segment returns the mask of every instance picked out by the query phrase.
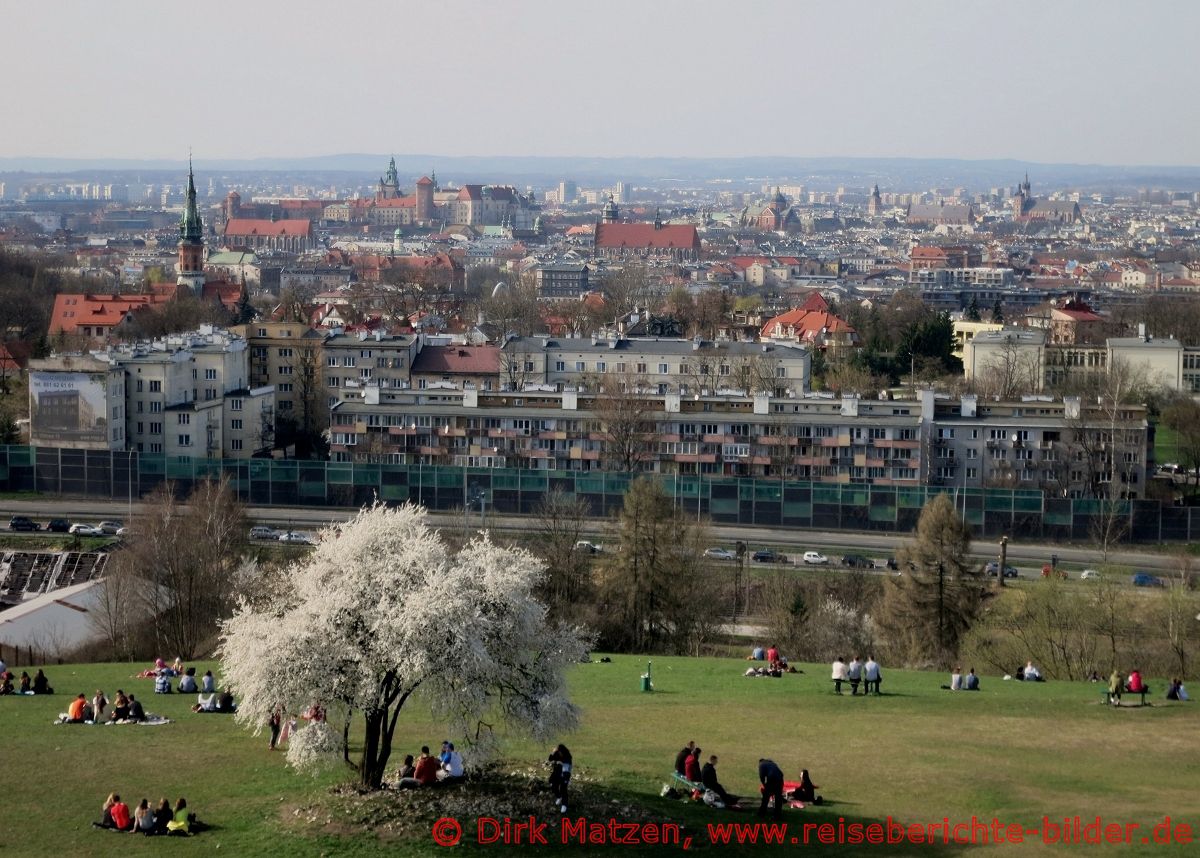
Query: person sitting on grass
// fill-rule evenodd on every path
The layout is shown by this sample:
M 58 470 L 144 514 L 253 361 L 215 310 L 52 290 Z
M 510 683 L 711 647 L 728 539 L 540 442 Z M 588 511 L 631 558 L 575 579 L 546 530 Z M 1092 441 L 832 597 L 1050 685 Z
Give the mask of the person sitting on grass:
M 439 760 L 430 754 L 428 746 L 422 746 L 420 754 L 415 764 L 413 777 L 418 782 L 416 786 L 428 786 L 436 784 L 438 780 Z
M 53 688 L 49 686 L 48 679 L 42 669 L 38 669 L 32 683 L 32 693 L 39 695 L 44 695 L 53 694 Z
M 1024 681 L 1040 682 L 1044 681 L 1037 667 L 1030 660 L 1024 668 L 1022 673 L 1018 674 L 1018 678 Z
M 112 810 L 115 805 L 120 801 L 118 793 L 110 793 L 102 806 L 102 815 L 100 820 L 92 823 L 93 827 L 109 829 L 113 829 L 117 827 L 114 820 Z M 126 817 L 128 812 L 128 808 L 125 808 Z
M 403 763 L 397 772 L 396 785 L 396 789 L 409 789 L 418 788 L 423 784 L 415 778 L 415 763 L 413 755 L 409 754 L 404 757 Z
M 964 690 L 971 691 L 976 691 L 980 690 L 979 678 L 972 666 L 964 679 Z
M 701 773 L 701 782 L 705 789 L 713 791 L 727 807 L 736 806 L 738 800 L 738 796 L 728 793 L 719 782 L 716 767 L 718 760 L 717 755 L 711 755 L 708 761 L 703 767 Z
M 225 687 L 217 698 L 216 707 L 217 712 L 228 714 L 236 711 L 236 706 L 233 696 L 228 687 Z
M 84 710 L 86 706 L 86 698 L 85 694 L 81 693 L 68 705 L 67 718 L 68 723 L 84 723 Z
M 792 798 L 804 802 L 816 804 L 821 804 L 824 800 L 814 792 L 818 787 L 813 783 L 807 769 L 803 769 L 801 773 L 800 785 L 792 792 Z
M 773 642 L 768 648 L 766 654 L 768 669 L 773 670 L 778 669 L 780 658 L 779 650 Z
M 154 684 L 154 694 L 168 694 L 172 693 L 172 688 L 171 681 L 173 674 L 166 668 L 157 670 L 155 677 Z
M 166 823 L 166 831 L 168 835 L 187 836 L 194 830 L 199 830 L 203 827 L 196 822 L 195 814 L 187 812 L 187 803 L 185 798 L 179 797 L 172 812 L 172 818 Z
M 461 781 L 464 776 L 464 764 L 461 756 L 454 748 L 453 743 L 445 743 L 447 748 L 446 757 L 437 776 L 439 781 L 446 784 Z
M 129 711 L 126 720 L 136 723 L 142 722 L 146 720 L 146 714 L 140 701 L 136 700 L 134 694 L 128 695 L 129 705 Z
M 129 712 L 129 701 L 122 690 L 118 688 L 114 701 L 113 710 L 109 720 L 115 722 L 127 720 Z
M 22 671 L 19 682 L 19 694 L 29 694 L 33 693 L 31 689 L 31 679 L 26 671 Z
M 955 666 L 952 671 L 949 685 L 942 685 L 940 689 L 944 690 L 959 691 L 963 689 L 963 678 L 960 667 Z
M 1166 694 L 1166 699 L 1174 701 L 1187 700 L 1186 696 L 1180 696 L 1180 692 L 1184 690 L 1182 680 L 1177 677 L 1172 679 Z M 1186 695 L 1186 691 L 1184 691 L 1184 695 Z
M 179 693 L 198 693 L 198 688 L 195 677 L 195 667 L 189 667 L 180 681 L 178 688 Z
M 192 711 L 198 713 L 212 713 L 217 711 L 216 704 L 216 696 L 214 692 L 209 694 L 198 694 L 197 703 L 192 706 Z
M 174 815 L 169 800 L 165 797 L 163 797 L 154 812 L 154 817 L 155 821 L 154 830 L 154 834 L 168 834 L 168 824 L 173 820 Z
M 1114 668 L 1109 678 L 1108 691 L 1108 702 L 1115 706 L 1120 706 L 1121 696 L 1124 688 L 1124 684 L 1119 672 Z
M 119 831 L 129 831 L 132 827 L 132 820 L 129 806 L 123 802 L 118 794 L 112 792 L 105 804 L 105 811 L 101 823 L 102 827 L 106 818 L 112 825 L 107 826 Z
M 130 829 L 130 833 L 141 833 L 148 835 L 154 833 L 155 819 L 153 811 L 150 809 L 148 799 L 142 798 L 134 812 L 134 827 Z
M 108 705 L 107 699 L 101 689 L 97 689 L 92 701 L 93 716 L 95 721 L 99 721 L 104 717 L 104 712 Z
M 15 689 L 13 683 L 11 673 L 5 672 L 3 676 L 0 676 L 0 695 L 11 695 L 15 693 Z

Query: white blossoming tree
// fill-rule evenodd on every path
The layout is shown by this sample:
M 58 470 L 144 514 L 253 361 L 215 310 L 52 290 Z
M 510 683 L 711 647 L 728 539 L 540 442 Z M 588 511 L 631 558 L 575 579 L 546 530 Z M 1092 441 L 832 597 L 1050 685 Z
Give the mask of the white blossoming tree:
M 220 656 L 226 681 L 240 699 L 236 719 L 260 732 L 274 712 L 297 713 L 314 704 L 362 722 L 364 747 L 358 769 L 363 786 L 379 788 L 387 765 L 398 718 L 405 705 L 419 699 L 448 724 L 448 731 L 480 746 L 491 742 L 493 722 L 518 726 L 542 740 L 574 725 L 577 712 L 565 696 L 564 668 L 580 659 L 587 648 L 577 629 L 547 624 L 545 609 L 531 594 L 542 573 L 542 564 L 526 551 L 499 547 L 482 534 L 453 556 L 426 523 L 424 510 L 410 505 L 392 509 L 379 504 L 361 511 L 352 522 L 328 529 L 311 554 L 291 566 L 284 593 L 261 604 L 243 603 L 223 626 Z M 293 734 L 288 746 L 288 761 L 300 769 L 345 751 L 345 736 L 318 720 Z

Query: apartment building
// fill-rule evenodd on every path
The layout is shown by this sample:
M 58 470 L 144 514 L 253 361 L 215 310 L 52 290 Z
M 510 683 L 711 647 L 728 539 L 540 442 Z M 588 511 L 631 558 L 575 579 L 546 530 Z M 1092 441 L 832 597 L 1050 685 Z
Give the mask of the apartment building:
M 259 321 L 233 329 L 247 340 L 249 355 L 249 382 L 251 387 L 272 386 L 275 391 L 275 406 L 278 417 L 293 419 L 300 423 L 311 423 L 314 431 L 325 429 L 328 405 L 325 397 L 322 371 L 324 366 L 323 345 L 325 334 L 299 322 L 267 322 Z
M 364 387 L 371 385 L 387 390 L 407 389 L 411 386 L 411 374 L 413 363 L 422 345 L 421 336 L 416 334 L 392 335 L 381 330 L 348 334 L 335 330 L 322 344 L 323 364 L 321 371 L 327 406 L 331 407 L 341 400 L 341 391 L 348 391 L 355 396 Z
M 797 395 L 808 391 L 811 374 L 810 350 L 799 344 L 645 338 L 622 338 L 614 336 L 585 338 L 510 337 L 501 349 L 500 387 L 518 391 L 530 385 L 549 386 L 554 389 L 572 387 L 597 390 L 607 375 L 631 388 L 657 394 L 708 395 L 724 390 L 765 391 L 777 396 Z

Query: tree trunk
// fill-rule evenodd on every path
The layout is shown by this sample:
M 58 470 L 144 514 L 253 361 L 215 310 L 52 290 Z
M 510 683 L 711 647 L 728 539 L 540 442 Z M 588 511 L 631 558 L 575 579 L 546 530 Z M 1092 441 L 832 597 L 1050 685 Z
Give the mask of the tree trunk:
M 384 774 L 384 767 L 391 748 L 381 748 L 382 728 L 386 719 L 387 710 L 382 709 L 366 713 L 364 717 L 365 734 L 360 769 L 361 786 L 371 790 L 378 790 L 381 786 Z

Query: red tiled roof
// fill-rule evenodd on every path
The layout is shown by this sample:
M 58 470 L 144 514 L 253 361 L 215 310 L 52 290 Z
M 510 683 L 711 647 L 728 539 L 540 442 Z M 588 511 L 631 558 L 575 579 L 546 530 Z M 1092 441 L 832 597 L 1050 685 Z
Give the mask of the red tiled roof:
M 118 295 L 70 294 L 61 293 L 56 296 L 49 329 L 50 333 L 75 333 L 83 326 L 109 328 L 121 323 L 128 313 L 163 304 L 175 297 L 174 285 L 171 294 L 140 294 Z
M 600 248 L 640 248 L 661 250 L 680 249 L 700 251 L 701 246 L 696 226 L 687 225 L 665 225 L 658 227 L 651 223 L 601 223 L 596 226 L 595 247 Z
M 416 204 L 416 198 L 414 194 L 413 196 L 408 196 L 386 199 L 382 199 L 375 202 L 375 207 L 380 208 L 415 208 Z
M 432 185 L 433 181 L 427 176 L 423 176 L 417 180 L 416 185 L 423 186 Z
M 288 236 L 311 236 L 311 221 L 304 219 L 289 219 L 274 221 L 263 219 L 233 218 L 227 222 L 223 235 L 228 236 L 250 236 L 254 235 L 283 237 Z
M 495 346 L 425 346 L 414 359 L 411 370 L 412 374 L 448 374 L 485 375 L 498 373 L 500 366 L 500 349 Z
M 808 307 L 814 295 L 824 304 L 824 299 L 815 291 L 801 308 L 791 310 L 767 321 L 761 328 L 761 337 L 785 337 L 794 336 L 801 340 L 811 340 L 821 333 L 822 329 L 831 334 L 853 334 L 856 330 L 839 318 L 829 313 L 827 303 L 824 309 L 813 309 Z

